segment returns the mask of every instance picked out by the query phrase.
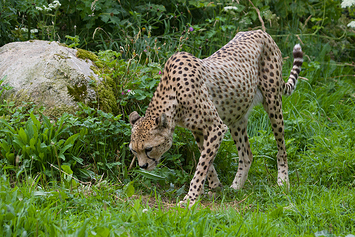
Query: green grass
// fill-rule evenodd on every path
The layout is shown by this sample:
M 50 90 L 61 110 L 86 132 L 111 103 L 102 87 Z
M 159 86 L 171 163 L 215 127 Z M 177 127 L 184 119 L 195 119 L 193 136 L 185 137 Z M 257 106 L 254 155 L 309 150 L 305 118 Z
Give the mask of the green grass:
M 93 186 L 82 186 L 72 190 L 58 186 L 50 188 L 42 188 L 32 180 L 27 183 L 12 185 L 4 176 L 0 178 L 0 223 L 0 232 L 7 236 L 311 236 L 320 231 L 327 231 L 329 236 L 344 236 L 355 233 L 355 194 L 352 188 L 334 185 L 328 188 L 321 185 L 311 185 L 293 186 L 288 194 L 277 187 L 261 183 L 247 188 L 242 191 L 236 192 L 227 188 L 213 201 L 206 198 L 190 209 L 179 207 L 170 200 L 163 201 L 159 195 L 149 197 L 145 196 L 134 195 L 128 198 L 123 190 L 105 181 Z

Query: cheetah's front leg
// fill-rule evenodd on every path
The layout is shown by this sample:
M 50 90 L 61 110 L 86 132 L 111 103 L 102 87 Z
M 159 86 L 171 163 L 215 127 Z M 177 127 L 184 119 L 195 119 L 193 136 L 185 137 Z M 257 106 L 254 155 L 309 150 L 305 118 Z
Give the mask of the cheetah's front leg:
M 208 184 L 210 189 L 213 190 L 219 187 L 222 187 L 222 185 L 218 177 L 218 175 L 212 163 L 209 167 L 207 174 Z M 201 154 L 203 150 L 203 146 L 204 138 L 202 133 L 197 131 L 192 131 L 193 134 L 198 146 L 200 152 Z M 203 191 L 204 190 L 201 190 L 201 194 Z
M 211 166 L 216 155 L 221 142 L 226 131 L 226 126 L 221 122 L 216 124 L 210 125 L 204 133 L 203 140 L 203 145 L 200 158 L 199 159 L 194 176 L 190 184 L 189 192 L 180 203 L 186 203 L 190 200 L 190 207 L 194 204 L 201 193 L 202 193 L 204 184 L 208 173 L 213 173 L 213 175 L 216 175 L 215 169 Z M 214 169 L 210 171 L 210 167 Z

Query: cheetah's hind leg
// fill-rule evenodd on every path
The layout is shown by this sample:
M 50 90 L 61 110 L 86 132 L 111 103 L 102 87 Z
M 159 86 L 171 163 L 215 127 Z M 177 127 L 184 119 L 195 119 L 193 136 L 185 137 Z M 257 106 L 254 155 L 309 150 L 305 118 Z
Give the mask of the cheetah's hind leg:
M 242 188 L 244 188 L 243 187 L 248 176 L 248 172 L 250 168 L 253 159 L 247 134 L 247 122 L 248 122 L 247 118 L 243 117 L 236 125 L 232 126 L 230 126 L 230 131 L 233 139 L 238 151 L 239 161 L 238 170 L 234 180 L 231 186 L 231 188 L 238 190 Z

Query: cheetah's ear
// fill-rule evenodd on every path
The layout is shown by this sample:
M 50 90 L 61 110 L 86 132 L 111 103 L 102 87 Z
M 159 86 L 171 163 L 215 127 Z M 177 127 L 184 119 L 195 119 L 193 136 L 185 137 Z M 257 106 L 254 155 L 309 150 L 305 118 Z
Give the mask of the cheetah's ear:
M 140 118 L 141 118 L 139 114 L 135 111 L 133 112 L 129 115 L 129 120 L 132 127 Z
M 164 113 L 162 113 L 161 116 L 156 118 L 156 123 L 158 126 L 159 127 L 166 128 L 168 127 L 168 123 L 166 114 Z

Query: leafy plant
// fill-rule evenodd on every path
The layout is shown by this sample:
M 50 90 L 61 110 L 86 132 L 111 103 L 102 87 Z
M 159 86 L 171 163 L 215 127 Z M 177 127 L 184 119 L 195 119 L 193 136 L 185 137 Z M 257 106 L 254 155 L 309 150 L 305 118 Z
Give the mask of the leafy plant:
M 0 80 L 0 86 L 1 84 L 0 91 L 0 100 L 1 98 L 0 103 L 1 101 L 0 106 L 3 107 L 6 102 L 4 100 L 4 92 L 5 92 L 12 89 L 13 88 L 6 83 L 4 83 L 6 79 L 7 76 L 6 75 L 1 79 Z
M 65 37 L 74 43 L 68 44 L 67 42 L 68 46 L 68 47 L 72 48 L 76 48 L 79 44 L 80 40 L 78 35 L 77 35 L 74 37 L 67 35 Z
M 30 160 L 32 164 L 29 168 L 29 172 L 34 168 L 43 172 L 48 176 L 52 176 L 52 174 L 46 167 L 50 164 L 57 163 L 60 167 L 60 163 L 66 161 L 65 154 L 70 151 L 70 148 L 73 149 L 75 142 L 79 136 L 82 136 L 87 132 L 84 130 L 80 133 L 69 136 L 68 132 L 68 128 L 65 124 L 67 117 L 66 115 L 62 116 L 55 124 L 42 114 L 42 121 L 39 121 L 33 113 L 31 113 L 30 117 L 24 125 L 24 127 L 14 128 L 5 120 L 1 118 L 0 122 L 4 126 L 1 131 L 4 135 L 0 142 L 2 156 L 7 159 L 7 169 L 17 167 L 22 163 L 27 166 L 29 162 L 23 162 Z M 75 166 L 75 162 L 71 164 Z
M 17 22 L 17 15 L 16 13 L 17 11 L 14 5 L 15 0 L 10 0 L 8 1 L 0 1 L 0 36 L 1 34 L 0 41 L 0 46 L 1 46 L 9 42 L 11 42 L 15 40 L 14 36 L 10 33 L 14 28 Z

